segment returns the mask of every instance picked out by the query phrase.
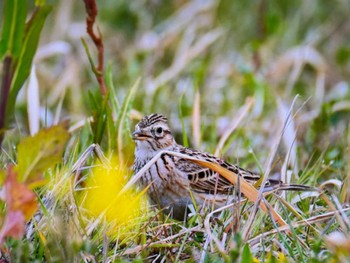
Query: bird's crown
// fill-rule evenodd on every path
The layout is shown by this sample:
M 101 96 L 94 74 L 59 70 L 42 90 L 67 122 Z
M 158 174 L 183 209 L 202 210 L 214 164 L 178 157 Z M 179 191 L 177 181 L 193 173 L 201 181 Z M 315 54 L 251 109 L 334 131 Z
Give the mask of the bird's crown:
M 137 126 L 142 129 L 143 128 L 151 126 L 156 123 L 160 122 L 164 122 L 167 123 L 167 119 L 164 115 L 156 113 L 154 113 L 149 115 L 148 115 L 142 118 L 140 121 Z

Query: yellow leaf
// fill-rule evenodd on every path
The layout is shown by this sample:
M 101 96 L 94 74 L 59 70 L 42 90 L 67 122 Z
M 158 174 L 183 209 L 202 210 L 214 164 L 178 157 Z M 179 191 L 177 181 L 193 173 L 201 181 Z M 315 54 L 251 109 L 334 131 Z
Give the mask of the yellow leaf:
M 34 136 L 23 139 L 18 146 L 18 162 L 17 169 L 19 176 L 19 181 L 24 182 L 31 183 L 41 179 L 42 173 L 61 161 L 62 155 L 66 144 L 69 138 L 69 134 L 65 124 L 60 124 L 62 125 L 53 126 L 47 129 L 42 130 Z

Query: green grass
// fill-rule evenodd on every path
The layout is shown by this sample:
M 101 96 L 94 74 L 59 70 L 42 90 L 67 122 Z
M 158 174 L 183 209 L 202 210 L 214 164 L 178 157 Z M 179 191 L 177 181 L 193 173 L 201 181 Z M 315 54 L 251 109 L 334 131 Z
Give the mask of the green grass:
M 350 134 L 349 125 L 350 86 L 349 3 L 342 1 L 332 3 L 312 1 L 206 1 L 206 5 L 199 1 L 99 1 L 98 26 L 103 36 L 105 55 L 105 76 L 109 97 L 102 97 L 80 37 L 82 33 L 94 62 L 98 61 L 96 49 L 85 32 L 84 9 L 83 2 L 76 1 L 69 5 L 64 1 L 52 1 L 52 10 L 44 26 L 37 55 L 44 51 L 47 44 L 56 42 L 57 46 L 46 47 L 50 54 L 35 59 L 42 115 L 28 117 L 28 100 L 19 94 L 15 111 L 15 120 L 10 123 L 0 153 L 0 168 L 5 170 L 9 163 L 17 163 L 17 144 L 30 134 L 29 123 L 35 118 L 40 119 L 40 129 L 51 126 L 56 116 L 59 121 L 69 119 L 72 133 L 60 164 L 45 171 L 46 183 L 34 189 L 43 206 L 31 236 L 17 239 L 7 238 L 1 250 L 15 262 L 114 262 L 175 261 L 200 262 L 346 262 L 350 260 L 349 245 L 350 211 L 334 212 L 345 208 L 350 199 Z M 123 167 L 129 169 L 125 176 L 130 177 L 134 146 L 130 134 L 140 116 L 155 112 L 167 115 L 177 141 L 210 153 L 215 152 L 221 139 L 239 117 L 243 117 L 227 139 L 219 152 L 223 158 L 244 168 L 264 173 L 271 169 L 270 175 L 281 174 L 283 179 L 324 189 L 324 194 L 289 192 L 282 195 L 271 195 L 267 199 L 272 206 L 291 227 L 291 235 L 279 228 L 268 214 L 264 214 L 259 208 L 254 216 L 254 203 L 244 200 L 214 217 L 210 215 L 211 210 L 197 213 L 195 207 L 187 222 L 174 221 L 154 208 L 148 209 L 127 235 L 109 234 L 107 221 L 95 224 L 77 201 L 86 189 L 85 181 L 97 156 L 92 154 L 82 165 L 85 169 L 79 176 L 71 174 L 73 165 L 91 144 L 98 143 L 106 156 L 117 155 Z M 6 214 L 6 205 L 1 202 L 1 225 Z M 249 103 L 248 97 L 254 101 L 246 114 L 241 110 Z M 290 117 L 285 129 L 281 132 L 289 111 Z M 1 182 L 6 177 L 2 171 Z

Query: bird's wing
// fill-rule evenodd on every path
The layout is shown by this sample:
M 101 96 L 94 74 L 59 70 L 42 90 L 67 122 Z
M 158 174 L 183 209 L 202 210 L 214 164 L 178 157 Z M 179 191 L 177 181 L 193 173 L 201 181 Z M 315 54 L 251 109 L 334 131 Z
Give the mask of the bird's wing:
M 213 194 L 218 193 L 227 194 L 232 192 L 233 186 L 229 181 L 211 169 L 205 168 L 189 161 L 184 159 L 179 159 L 177 164 L 175 168 L 181 171 L 187 177 L 191 190 L 201 193 L 208 193 Z
M 232 193 L 234 186 L 231 182 L 216 172 L 208 168 L 203 167 L 188 160 L 181 158 L 177 159 L 175 167 L 182 173 L 186 175 L 189 182 L 189 185 L 193 191 L 201 193 L 220 194 L 225 194 Z M 195 151 L 191 149 L 181 148 L 179 152 L 196 158 L 210 162 L 216 163 L 236 174 L 243 177 L 246 180 L 252 184 L 259 180 L 260 175 L 251 172 L 243 169 L 239 167 L 228 163 L 212 155 L 205 153 Z
M 175 166 L 178 171 L 187 178 L 189 187 L 194 191 L 199 193 L 218 194 L 231 194 L 234 188 L 234 185 L 224 177 L 212 170 L 194 163 L 189 160 L 182 158 L 177 158 Z M 243 178 L 244 180 L 253 185 L 262 177 L 258 174 L 231 164 L 210 154 L 197 151 L 183 147 L 179 147 L 177 151 L 183 154 L 209 162 L 215 163 Z M 284 184 L 278 179 L 269 178 L 264 186 L 264 192 L 268 192 L 276 190 L 308 191 L 317 191 L 317 189 L 309 186 L 294 184 Z

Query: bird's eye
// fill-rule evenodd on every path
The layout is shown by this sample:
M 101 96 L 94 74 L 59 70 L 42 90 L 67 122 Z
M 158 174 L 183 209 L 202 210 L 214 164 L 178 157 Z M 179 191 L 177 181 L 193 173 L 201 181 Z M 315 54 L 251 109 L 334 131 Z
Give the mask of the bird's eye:
M 163 132 L 163 128 L 162 127 L 158 127 L 157 129 L 156 127 L 156 135 L 161 136 Z

